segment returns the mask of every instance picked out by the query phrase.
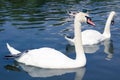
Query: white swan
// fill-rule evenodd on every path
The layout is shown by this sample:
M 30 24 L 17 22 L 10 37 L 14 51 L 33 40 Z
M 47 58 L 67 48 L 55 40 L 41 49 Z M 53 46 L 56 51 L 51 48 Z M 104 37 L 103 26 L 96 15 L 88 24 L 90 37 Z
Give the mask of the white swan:
M 93 21 L 90 21 L 88 17 L 89 15 L 85 13 L 80 12 L 75 15 L 74 26 L 75 43 L 76 59 L 72 59 L 68 57 L 62 53 L 54 49 L 46 47 L 41 48 L 37 49 L 29 50 L 25 52 L 21 53 L 21 52 L 17 50 L 12 47 L 7 43 L 7 47 L 12 55 L 14 56 L 18 56 L 14 59 L 17 61 L 21 63 L 24 63 L 25 65 L 29 65 L 42 68 L 58 69 L 74 68 L 82 67 L 86 65 L 86 59 L 83 48 L 82 44 L 81 35 L 81 23 L 85 22 L 93 25 L 94 23 L 91 22 Z
M 100 42 L 105 40 L 106 39 L 110 38 L 111 37 L 110 28 L 111 21 L 112 21 L 115 14 L 115 12 L 113 11 L 111 11 L 109 16 L 106 22 L 105 28 L 103 34 L 102 34 L 99 32 L 95 30 L 86 30 L 82 32 L 82 41 L 83 43 L 81 44 L 86 45 L 91 45 L 100 43 Z M 69 44 L 73 46 L 74 44 L 74 37 L 73 39 L 69 38 L 66 36 L 65 35 L 65 39 L 69 42 Z

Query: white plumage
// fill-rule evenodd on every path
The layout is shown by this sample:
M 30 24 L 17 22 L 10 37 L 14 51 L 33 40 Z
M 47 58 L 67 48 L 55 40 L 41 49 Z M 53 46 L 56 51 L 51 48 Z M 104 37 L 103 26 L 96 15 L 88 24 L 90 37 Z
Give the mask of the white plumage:
M 45 47 L 37 49 L 29 50 L 25 52 L 21 53 L 17 50 L 12 47 L 8 44 L 7 43 L 7 47 L 11 53 L 12 54 L 15 56 L 16 53 L 16 55 L 18 54 L 22 54 L 17 58 L 15 58 L 15 60 L 21 63 L 24 63 L 25 65 L 29 65 L 38 67 L 43 68 L 58 69 L 64 68 L 62 69 L 71 68 L 75 68 L 82 67 L 86 65 L 86 59 L 83 48 L 81 40 L 81 23 L 84 22 L 85 22 L 89 23 L 90 21 L 90 24 L 94 25 L 90 19 L 89 22 L 88 21 L 89 17 L 88 19 L 88 14 L 80 12 L 78 13 L 75 16 L 74 25 L 75 43 L 76 59 L 72 59 L 68 57 L 59 51 L 56 50 L 51 48 Z
M 84 30 L 82 33 L 82 39 L 83 45 L 92 45 L 100 43 L 100 42 L 105 40 L 106 39 L 110 38 L 111 37 L 110 28 L 111 20 L 112 22 L 114 15 L 115 17 L 115 12 L 113 11 L 111 11 L 109 16 L 106 22 L 105 28 L 103 33 L 102 35 L 99 31 L 93 30 L 89 29 L 91 30 Z M 65 35 L 65 39 L 69 42 L 69 44 L 73 46 L 74 44 L 74 37 L 73 39 L 69 38 L 66 36 Z

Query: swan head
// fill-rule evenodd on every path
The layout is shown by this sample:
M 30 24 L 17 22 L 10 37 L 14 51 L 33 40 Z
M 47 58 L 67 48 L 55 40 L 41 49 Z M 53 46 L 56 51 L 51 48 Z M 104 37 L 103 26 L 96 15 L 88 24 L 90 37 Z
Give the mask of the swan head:
M 85 23 L 83 22 L 90 24 L 90 25 L 95 26 L 95 25 L 92 21 L 88 14 L 86 13 L 80 12 L 76 14 L 75 17 L 76 20 L 82 23 Z
M 114 15 L 116 14 L 115 11 L 110 11 L 112 12 L 109 14 Z
M 113 16 L 117 15 L 116 14 L 115 11 L 111 11 L 110 15 Z M 114 16 L 111 21 L 112 26 L 114 23 Z

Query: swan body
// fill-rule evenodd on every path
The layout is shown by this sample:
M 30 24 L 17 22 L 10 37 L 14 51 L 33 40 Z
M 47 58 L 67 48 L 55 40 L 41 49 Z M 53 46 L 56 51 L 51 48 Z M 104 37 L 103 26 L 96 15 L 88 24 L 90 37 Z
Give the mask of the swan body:
M 68 57 L 59 51 L 56 50 L 52 48 L 45 47 L 37 49 L 29 50 L 22 53 L 14 48 L 12 47 L 7 43 L 7 47 L 11 54 L 15 56 L 15 55 L 22 54 L 19 57 L 15 58 L 15 60 L 21 63 L 25 63 L 23 64 L 27 65 L 43 68 L 58 69 L 76 68 L 85 66 L 86 64 L 86 59 L 83 48 L 82 44 L 81 35 L 81 23 L 85 22 L 88 23 L 92 25 L 94 25 L 94 23 L 91 23 L 93 22 L 89 20 L 90 22 L 90 23 L 88 22 L 88 18 L 87 18 L 89 15 L 85 13 L 81 12 L 80 12 L 75 15 L 74 26 L 74 33 L 75 39 L 74 37 L 76 55 L 76 59 L 72 59 Z
M 98 43 L 103 40 L 101 37 L 103 37 L 103 35 L 101 35 L 101 33 L 95 30 L 90 29 L 90 30 L 86 30 L 82 32 L 82 43 L 83 45 L 93 45 L 93 44 L 98 44 Z M 72 39 L 67 37 L 66 35 L 65 38 L 67 40 L 71 46 L 74 46 L 74 38 Z M 94 35 L 93 34 L 94 34 Z M 91 37 L 90 36 L 91 36 Z M 89 37 L 90 37 L 90 38 Z M 89 39 L 88 38 L 89 38 Z
M 108 18 L 106 22 L 105 28 L 103 33 L 102 35 L 99 31 L 93 30 L 89 29 L 91 30 L 84 30 L 82 33 L 82 39 L 83 45 L 92 45 L 100 43 L 100 42 L 106 40 L 104 39 L 109 39 L 111 37 L 110 28 L 111 21 L 112 21 L 115 14 L 115 12 L 113 11 L 111 11 Z M 74 44 L 74 37 L 73 39 L 69 38 L 66 36 L 65 35 L 65 39 L 69 42 L 69 44 L 73 46 Z
M 82 32 L 82 35 L 85 35 L 83 36 L 82 37 L 83 44 L 86 45 L 90 45 L 97 44 L 104 39 L 102 37 L 104 36 L 102 35 L 101 34 L 101 33 L 95 30 L 89 29 L 91 30 L 86 30 Z
M 14 59 L 17 61 L 21 63 L 25 63 L 23 64 L 27 65 L 43 68 L 52 68 L 50 69 L 56 68 L 54 69 L 63 68 L 75 68 L 84 66 L 86 64 L 86 60 L 83 60 L 83 62 L 81 57 L 81 63 L 79 64 L 75 61 L 77 60 L 74 60 L 68 57 L 59 51 L 56 50 L 52 48 L 46 47 L 41 48 L 37 49 L 30 50 L 23 52 L 23 53 L 15 49 L 12 47 L 7 43 L 7 46 L 9 50 L 11 53 L 12 54 L 15 56 L 15 55 L 22 54 L 20 57 Z M 19 52 L 21 53 L 18 53 L 14 54 L 14 52 Z M 85 57 L 84 55 L 83 59 Z M 11 52 L 12 50 L 13 52 Z

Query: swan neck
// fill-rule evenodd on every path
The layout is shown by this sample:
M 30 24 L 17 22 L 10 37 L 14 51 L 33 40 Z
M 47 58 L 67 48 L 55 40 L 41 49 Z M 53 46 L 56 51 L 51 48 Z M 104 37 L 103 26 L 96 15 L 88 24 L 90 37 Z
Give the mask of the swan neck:
M 112 21 L 114 14 L 110 14 L 106 22 L 103 34 L 104 37 L 109 38 L 111 37 L 110 30 L 111 21 Z
M 75 45 L 76 57 L 76 59 L 78 62 L 82 62 L 86 63 L 86 59 L 83 48 L 82 44 L 82 40 L 81 29 L 81 24 L 75 17 L 74 26 L 74 34 L 75 38 L 74 36 L 75 42 L 74 41 Z

